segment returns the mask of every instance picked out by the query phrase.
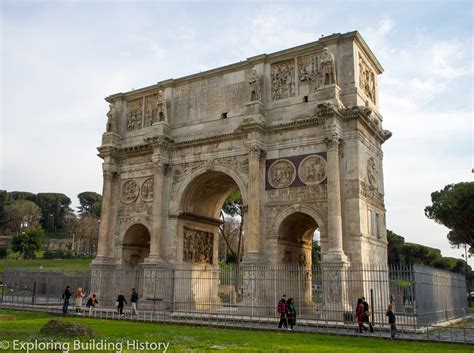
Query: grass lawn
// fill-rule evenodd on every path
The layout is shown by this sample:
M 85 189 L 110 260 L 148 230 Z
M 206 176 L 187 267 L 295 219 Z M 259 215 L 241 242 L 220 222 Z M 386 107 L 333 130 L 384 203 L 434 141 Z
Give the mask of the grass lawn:
M 87 271 L 90 267 L 91 259 L 38 259 L 34 260 L 0 260 L 0 273 L 6 268 L 13 268 L 29 270 L 38 270 L 47 271 L 51 270 L 72 271 Z
M 87 325 L 99 335 L 95 341 L 105 340 L 109 343 L 127 339 L 142 342 L 169 342 L 168 352 L 285 352 L 398 352 L 473 352 L 472 347 L 465 345 L 455 345 L 436 343 L 394 341 L 374 338 L 333 336 L 318 334 L 308 334 L 292 332 L 266 332 L 179 326 L 118 321 L 69 317 L 59 319 Z M 15 339 L 25 341 L 36 339 L 41 342 L 49 342 L 52 336 L 39 334 L 40 328 L 52 317 L 48 314 L 7 310 L 0 309 L 0 341 L 5 340 L 11 342 Z M 63 336 L 56 339 L 63 341 L 69 340 Z M 130 353 L 136 351 L 123 349 Z M 14 317 L 14 320 L 6 320 Z

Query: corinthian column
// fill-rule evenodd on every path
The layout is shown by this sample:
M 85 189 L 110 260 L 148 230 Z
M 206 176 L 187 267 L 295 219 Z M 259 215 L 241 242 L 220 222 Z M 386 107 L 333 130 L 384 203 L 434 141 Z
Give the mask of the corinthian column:
M 162 261 L 161 253 L 160 249 L 163 236 L 164 214 L 163 207 L 165 191 L 164 188 L 164 180 L 169 166 L 163 158 L 159 157 L 153 157 L 154 167 L 154 176 L 153 199 L 153 217 L 152 232 L 150 242 L 150 252 L 149 257 L 144 261 L 147 263 L 158 263 Z
M 328 198 L 327 202 L 328 212 L 328 238 L 329 248 L 327 252 L 323 257 L 323 261 L 334 262 L 343 262 L 348 261 L 343 250 L 343 236 L 342 229 L 341 206 L 340 176 L 339 163 L 339 146 L 341 140 L 337 134 L 325 139 L 325 142 L 327 146 L 327 190 Z
M 260 244 L 262 208 L 262 204 L 261 200 L 263 196 L 262 169 L 261 163 L 265 153 L 259 146 L 251 146 L 248 153 L 249 157 L 248 193 L 248 208 L 246 221 L 247 223 L 246 251 L 245 252 L 245 262 L 254 262 L 259 259 L 260 249 Z
M 99 261 L 105 260 L 111 257 L 110 249 L 111 247 L 111 238 L 110 231 L 111 227 L 112 205 L 112 187 L 115 179 L 116 171 L 114 164 L 103 162 L 103 185 L 102 200 L 101 215 L 99 227 L 99 232 L 97 254 L 96 260 Z

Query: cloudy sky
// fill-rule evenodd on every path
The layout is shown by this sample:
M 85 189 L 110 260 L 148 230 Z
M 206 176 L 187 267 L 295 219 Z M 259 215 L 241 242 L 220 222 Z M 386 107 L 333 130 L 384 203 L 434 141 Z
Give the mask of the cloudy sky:
M 473 124 L 472 113 L 473 91 L 473 8 L 469 1 L 370 2 L 342 1 L 241 2 L 75 1 L 1 1 L 1 72 L 0 189 L 39 192 L 64 192 L 77 204 L 76 194 L 86 190 L 102 192 L 101 160 L 95 154 L 105 127 L 107 105 L 103 98 L 108 95 L 150 85 L 169 78 L 175 78 L 239 61 L 263 53 L 269 53 L 316 40 L 322 35 L 359 30 L 385 69 L 379 78 L 380 110 L 384 117 L 384 128 L 391 130 L 394 136 L 384 145 L 385 188 L 388 227 L 411 241 L 442 249 L 444 255 L 459 257 L 463 251 L 450 248 L 445 236 L 447 229 L 424 217 L 423 208 L 430 203 L 430 193 L 450 183 L 472 180 L 473 154 Z

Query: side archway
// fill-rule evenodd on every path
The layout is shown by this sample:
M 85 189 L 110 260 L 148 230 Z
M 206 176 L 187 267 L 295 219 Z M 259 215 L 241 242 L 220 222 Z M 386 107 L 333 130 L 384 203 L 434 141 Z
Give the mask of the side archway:
M 122 245 L 122 258 L 123 264 L 127 265 L 131 267 L 135 267 L 140 264 L 144 262 L 145 258 L 149 256 L 150 248 L 150 232 L 147 227 L 140 223 L 137 223 L 130 226 L 125 233 L 123 238 Z

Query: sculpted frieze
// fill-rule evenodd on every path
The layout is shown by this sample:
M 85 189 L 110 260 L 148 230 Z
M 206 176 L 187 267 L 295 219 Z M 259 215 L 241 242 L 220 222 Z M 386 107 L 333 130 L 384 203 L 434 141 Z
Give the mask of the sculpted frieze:
M 345 182 L 344 187 L 345 185 L 345 195 L 346 199 L 357 198 L 361 197 L 374 204 L 381 207 L 384 207 L 384 195 L 377 190 L 377 189 L 361 180 L 350 180 Z
M 326 161 L 321 156 L 317 155 L 312 155 L 303 159 L 298 169 L 298 174 L 302 182 L 307 185 L 314 185 L 319 184 L 326 179 Z
M 373 157 L 369 157 L 367 161 L 367 174 L 368 180 L 370 185 L 376 189 L 377 189 L 377 185 L 378 171 L 377 171 L 375 159 Z
M 294 165 L 290 160 L 284 159 L 279 159 L 273 163 L 270 167 L 268 171 L 268 180 L 270 184 L 273 188 L 286 188 L 292 184 L 296 177 L 296 169 Z
M 142 116 L 143 112 L 142 110 L 143 100 L 142 98 L 131 101 L 129 101 L 127 105 L 128 106 L 127 121 L 127 127 L 126 125 L 127 131 L 132 131 L 137 130 L 142 128 Z
M 323 86 L 334 84 L 336 83 L 335 62 L 333 54 L 325 47 L 322 54 L 306 56 L 298 59 L 298 69 L 299 81 L 303 84 L 310 84 L 310 91 L 314 91 Z
M 359 86 L 363 91 L 368 98 L 374 103 L 376 103 L 375 82 L 375 74 L 373 70 L 369 66 L 360 53 L 359 54 Z
M 213 259 L 213 239 L 214 237 L 212 233 L 194 229 L 184 227 L 183 238 L 183 261 L 189 263 L 212 263 Z
M 124 204 L 129 204 L 135 202 L 138 197 L 139 193 L 139 187 L 136 181 L 134 180 L 129 180 L 124 182 L 122 186 L 121 199 Z
M 153 199 L 153 194 L 154 182 L 153 178 L 147 178 L 143 183 L 141 187 L 140 195 L 143 201 L 152 201 Z
M 296 95 L 295 88 L 295 67 L 294 60 L 290 59 L 279 63 L 272 64 L 271 69 L 271 76 L 272 86 L 271 90 L 272 96 L 272 100 L 278 100 L 295 96 Z
M 302 187 L 297 187 L 282 189 L 273 189 L 267 191 L 268 199 L 271 202 L 287 202 L 310 201 L 316 200 L 327 201 L 327 184 L 318 184 L 316 185 L 310 185 Z

